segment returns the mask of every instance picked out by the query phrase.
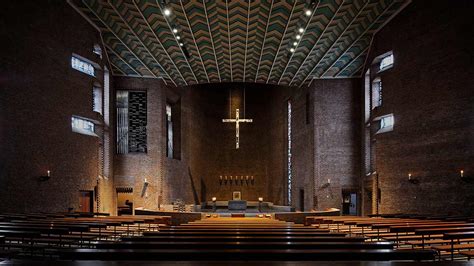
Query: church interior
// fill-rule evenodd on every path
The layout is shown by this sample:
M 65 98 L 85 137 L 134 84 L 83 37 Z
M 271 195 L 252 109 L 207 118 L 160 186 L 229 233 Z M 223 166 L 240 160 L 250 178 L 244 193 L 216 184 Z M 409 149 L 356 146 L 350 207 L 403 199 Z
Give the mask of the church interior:
M 474 1 L 470 0 L 178 0 L 12 0 L 4 2 L 0 12 L 2 42 L 0 83 L 0 265 L 131 265 L 249 265 L 298 263 L 328 265 L 369 265 L 370 261 L 387 265 L 474 265 L 474 195 Z

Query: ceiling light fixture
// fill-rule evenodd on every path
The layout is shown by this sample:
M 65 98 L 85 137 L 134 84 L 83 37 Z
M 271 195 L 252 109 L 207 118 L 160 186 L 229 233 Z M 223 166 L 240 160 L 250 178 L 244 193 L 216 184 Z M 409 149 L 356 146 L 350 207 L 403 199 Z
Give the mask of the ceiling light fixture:
M 299 40 L 301 37 L 301 35 L 296 35 L 296 39 Z
M 298 42 L 295 41 L 293 44 L 295 46 L 297 46 Z
M 177 33 L 179 31 L 175 28 L 171 31 L 173 31 L 173 33 Z
M 183 47 L 181 46 L 185 45 L 181 42 L 179 44 L 179 46 Z
M 294 48 L 290 48 L 290 52 L 293 53 L 295 52 L 295 49 Z
M 304 32 L 304 28 L 299 28 L 299 33 L 303 33 Z
M 167 16 L 171 15 L 171 10 L 169 8 L 165 8 L 163 11 L 164 15 Z
M 176 36 L 176 39 L 179 40 L 180 40 L 180 36 Z
M 305 14 L 307 16 L 311 16 L 312 13 L 310 9 L 306 9 Z

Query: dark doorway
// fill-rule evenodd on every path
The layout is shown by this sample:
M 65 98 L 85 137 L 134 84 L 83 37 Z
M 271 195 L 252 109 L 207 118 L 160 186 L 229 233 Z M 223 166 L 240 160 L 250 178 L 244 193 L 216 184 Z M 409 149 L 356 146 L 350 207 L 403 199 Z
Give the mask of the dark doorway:
M 343 192 L 342 214 L 344 215 L 357 215 L 357 193 L 352 191 L 343 191 Z
M 305 196 L 304 195 L 304 189 L 300 189 L 299 197 L 300 205 L 300 210 L 303 211 L 304 211 L 305 206 L 304 203 Z
M 132 215 L 134 214 L 133 207 L 133 188 L 129 187 L 121 187 L 116 189 L 117 193 L 117 214 L 120 215 Z
M 92 212 L 93 208 L 93 191 L 80 191 L 79 198 L 79 211 L 82 212 Z

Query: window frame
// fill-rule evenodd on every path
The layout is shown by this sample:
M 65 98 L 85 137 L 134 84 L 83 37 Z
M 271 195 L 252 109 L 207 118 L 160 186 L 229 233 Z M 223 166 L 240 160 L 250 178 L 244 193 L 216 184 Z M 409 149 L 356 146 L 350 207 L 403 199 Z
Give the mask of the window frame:
M 394 67 L 395 63 L 395 57 L 393 51 L 389 51 L 385 53 L 380 55 L 375 58 L 374 63 L 375 64 L 377 65 L 377 73 L 381 73 Z M 381 69 L 381 65 L 384 59 L 389 58 L 387 57 L 392 57 L 392 63 L 382 68 Z
M 394 130 L 395 122 L 395 118 L 392 112 L 391 114 L 389 114 L 381 116 L 374 118 L 373 122 L 377 122 L 378 128 L 375 134 L 379 134 L 393 131 Z M 382 127 L 382 122 L 385 121 L 383 120 L 388 118 L 391 117 L 392 119 L 392 124 L 385 127 Z
M 72 69 L 84 74 L 88 75 L 88 76 L 96 78 L 97 76 L 97 71 L 103 70 L 102 69 L 99 64 L 98 64 L 93 61 L 86 58 L 75 53 L 72 53 L 71 57 L 70 58 L 70 65 Z M 73 58 L 83 62 L 83 63 L 90 64 L 93 68 L 94 72 L 93 75 L 85 71 L 83 71 L 80 69 L 74 67 L 73 64 Z
M 94 120 L 87 118 L 75 115 L 72 115 L 71 118 L 71 128 L 72 132 L 84 135 L 95 136 L 93 137 L 98 137 L 98 135 L 96 133 L 96 128 L 98 124 L 98 122 Z M 94 129 L 92 131 L 82 128 L 76 127 L 74 126 L 74 122 L 75 118 L 77 120 L 85 121 L 83 122 L 91 123 L 93 127 L 92 129 Z

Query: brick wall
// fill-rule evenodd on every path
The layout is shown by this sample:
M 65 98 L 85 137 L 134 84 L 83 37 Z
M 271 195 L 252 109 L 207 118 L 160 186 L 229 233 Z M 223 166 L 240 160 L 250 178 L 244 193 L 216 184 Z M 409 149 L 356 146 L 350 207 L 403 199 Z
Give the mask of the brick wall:
M 393 113 L 395 118 L 395 126 L 393 132 L 376 135 L 376 169 L 379 175 L 381 193 L 380 212 L 385 213 L 395 213 L 399 212 L 412 213 L 469 214 L 474 210 L 474 185 L 461 181 L 459 170 L 464 169 L 466 175 L 473 176 L 474 167 L 474 86 L 474 69 L 472 65 L 474 41 L 474 36 L 471 32 L 473 23 L 472 11 L 474 6 L 472 1 L 458 1 L 454 4 L 449 1 L 414 1 L 409 6 L 376 35 L 368 62 L 372 62 L 375 57 L 392 49 L 395 57 L 394 67 L 380 74 L 383 84 L 383 106 L 374 112 L 374 116 Z M 416 185 L 408 182 L 408 173 L 421 182 Z
M 360 132 L 357 127 L 360 123 L 360 102 L 359 89 L 360 83 L 358 79 L 335 79 L 331 80 L 315 80 L 312 85 L 312 91 L 314 107 L 314 145 L 313 149 L 314 155 L 314 167 L 315 195 L 317 199 L 316 209 L 321 210 L 328 208 L 341 208 L 343 190 L 351 191 L 359 193 L 360 159 Z M 328 186 L 328 179 L 330 179 L 330 183 Z
M 0 211 L 66 211 L 70 207 L 79 210 L 79 190 L 93 190 L 99 173 L 98 166 L 99 138 L 71 132 L 71 116 L 76 115 L 94 119 L 98 117 L 92 110 L 92 87 L 95 81 L 103 86 L 103 73 L 98 71 L 96 79 L 71 68 L 71 54 L 75 53 L 96 62 L 103 68 L 105 62 L 92 52 L 93 45 L 101 42 L 98 32 L 64 1 L 50 1 L 50 6 L 38 1 L 16 1 L 2 7 L 1 16 L 5 22 L 1 37 L 4 47 L 1 54 L 2 67 L 0 101 Z M 38 176 L 46 175 L 47 170 L 51 170 L 51 178 L 46 181 L 39 181 Z M 101 211 L 109 211 L 110 203 L 101 198 L 102 206 Z M 109 179 L 104 186 L 113 181 Z

